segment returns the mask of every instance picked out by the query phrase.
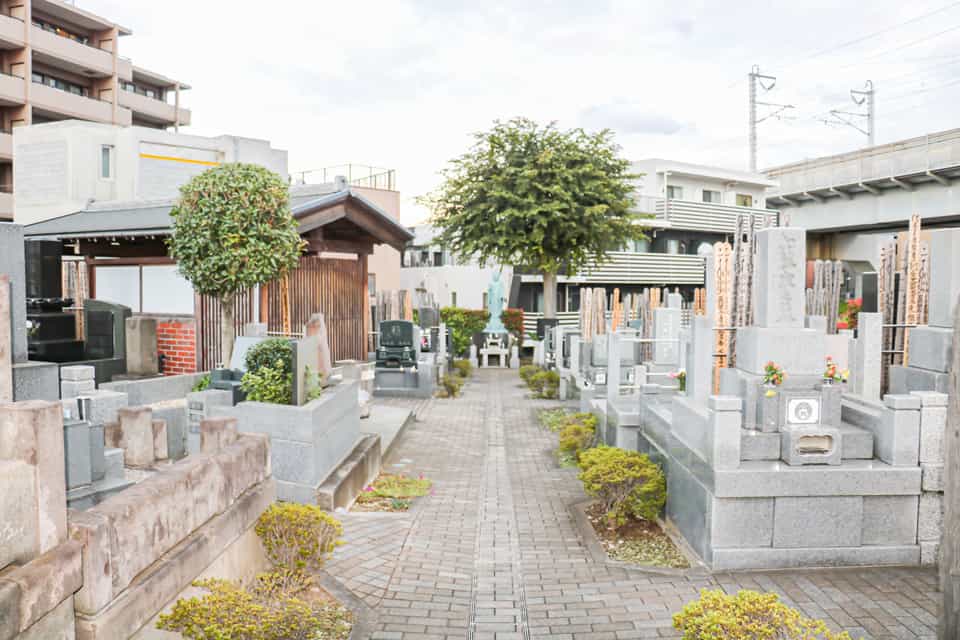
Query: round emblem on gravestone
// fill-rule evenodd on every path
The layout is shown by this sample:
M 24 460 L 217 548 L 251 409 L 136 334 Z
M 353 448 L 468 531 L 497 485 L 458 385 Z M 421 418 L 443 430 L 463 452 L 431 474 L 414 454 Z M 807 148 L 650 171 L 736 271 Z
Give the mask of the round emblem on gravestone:
M 809 401 L 800 401 L 795 406 L 795 416 L 800 421 L 806 421 L 810 419 L 814 413 L 814 409 L 812 405 Z

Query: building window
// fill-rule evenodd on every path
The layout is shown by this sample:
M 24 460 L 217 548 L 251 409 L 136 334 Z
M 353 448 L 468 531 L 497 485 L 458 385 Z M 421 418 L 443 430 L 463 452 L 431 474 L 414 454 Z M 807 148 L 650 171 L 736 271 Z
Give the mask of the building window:
M 32 72 L 32 79 L 33 83 L 46 85 L 50 87 L 77 95 L 88 96 L 88 88 L 77 84 L 73 83 L 45 74 L 37 72 Z
M 683 190 L 681 186 L 669 185 L 666 188 L 666 195 L 667 199 L 674 200 L 679 200 L 683 199 Z
M 430 262 L 430 251 L 420 251 L 420 260 L 418 266 L 429 266 Z
M 753 207 L 753 196 L 749 194 L 736 194 L 736 202 L 737 206 L 748 207 Z
M 452 291 L 451 294 L 451 306 L 455 308 L 456 306 L 457 308 L 457 295 L 456 291 Z
M 433 266 L 438 267 L 443 266 L 443 252 L 434 252 L 433 257 Z
M 708 203 L 714 203 L 719 204 L 722 200 L 722 195 L 720 191 L 704 189 L 702 193 L 702 198 L 703 202 Z
M 368 274 L 368 292 L 369 296 L 374 297 L 376 294 L 376 274 Z
M 114 178 L 113 169 L 113 157 L 114 149 L 112 145 L 102 145 L 100 152 L 100 178 L 108 180 Z

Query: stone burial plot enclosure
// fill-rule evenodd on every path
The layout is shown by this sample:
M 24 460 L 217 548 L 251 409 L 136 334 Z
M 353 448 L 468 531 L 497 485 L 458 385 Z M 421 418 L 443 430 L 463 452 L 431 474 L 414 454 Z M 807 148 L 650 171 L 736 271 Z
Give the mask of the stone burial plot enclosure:
M 715 328 L 730 324 L 718 311 L 717 264 L 713 255 L 707 255 L 707 316 L 694 316 L 690 328 L 682 330 L 678 354 L 687 374 L 684 391 L 656 384 L 623 385 L 620 378 L 619 345 L 631 341 L 624 331 L 607 335 L 607 390 L 581 399 L 597 416 L 607 443 L 645 452 L 664 467 L 668 484 L 666 514 L 701 558 L 714 570 L 870 565 L 933 565 L 941 529 L 943 444 L 947 395 L 928 390 L 879 396 L 879 350 L 881 323 L 875 314 L 861 313 L 858 331 L 828 335 L 820 318 L 804 316 L 805 234 L 801 228 L 770 228 L 756 232 L 755 297 L 754 324 L 736 329 L 734 366 L 714 370 Z M 850 383 L 824 379 L 827 355 L 851 370 Z M 934 285 L 954 277 L 931 255 L 931 291 L 950 290 L 949 284 Z M 763 379 L 768 361 L 787 372 L 780 385 Z
M 237 433 L 235 421 L 222 419 L 206 421 L 201 426 L 202 452 L 177 462 L 156 465 L 149 476 L 84 511 L 68 509 L 64 453 L 64 422 L 60 403 L 36 401 L 0 405 L 0 514 L 0 636 L 3 640 L 94 639 L 119 640 L 152 635 L 156 616 L 175 601 L 198 576 L 245 580 L 266 566 L 252 526 L 275 497 L 270 465 L 270 444 L 264 435 Z M 149 411 L 131 408 L 132 417 L 122 415 L 113 437 L 132 461 L 142 453 L 144 462 L 157 451 Z

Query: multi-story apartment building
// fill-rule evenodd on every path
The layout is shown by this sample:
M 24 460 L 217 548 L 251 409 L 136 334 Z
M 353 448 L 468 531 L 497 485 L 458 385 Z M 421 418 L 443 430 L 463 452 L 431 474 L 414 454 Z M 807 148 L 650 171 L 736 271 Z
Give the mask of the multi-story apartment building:
M 924 228 L 960 225 L 960 194 L 955 185 L 960 173 L 960 129 L 953 129 L 845 153 L 806 160 L 769 169 L 765 172 L 776 184 L 767 191 L 767 203 L 790 219 L 790 225 L 807 229 L 808 255 L 813 258 L 836 259 L 879 267 L 881 249 L 898 231 L 907 230 L 911 214 L 920 214 Z
M 126 126 L 133 125 L 155 128 L 179 127 L 190 123 L 190 111 L 181 106 L 181 92 L 189 87 L 183 83 L 135 66 L 130 60 L 119 55 L 119 38 L 132 34 L 129 29 L 61 0 L 0 0 L 0 219 L 12 219 L 13 139 L 11 132 L 14 127 L 70 119 L 75 119 Z
M 701 246 L 732 238 L 739 216 L 749 215 L 776 225 L 778 212 L 766 208 L 765 192 L 776 183 L 762 174 L 653 158 L 632 163 L 632 172 L 639 175 L 635 197 L 637 211 L 651 215 L 647 240 L 633 243 L 611 253 L 608 261 L 585 268 L 581 273 L 558 277 L 558 317 L 562 324 L 577 324 L 581 287 L 619 289 L 622 294 L 637 292 L 649 287 L 677 287 L 689 303 L 693 290 L 704 285 L 704 259 L 697 253 Z M 515 273 L 510 305 L 523 307 L 527 321 L 532 328 L 543 307 L 542 277 L 536 273 Z

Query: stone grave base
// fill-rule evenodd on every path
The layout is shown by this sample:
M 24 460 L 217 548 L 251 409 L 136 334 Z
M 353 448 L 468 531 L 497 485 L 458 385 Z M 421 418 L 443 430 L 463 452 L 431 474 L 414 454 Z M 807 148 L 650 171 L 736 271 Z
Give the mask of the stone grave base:
M 436 389 L 435 378 L 435 367 L 431 358 L 421 358 L 416 370 L 377 367 L 374 372 L 373 391 L 374 396 L 393 397 L 428 398 L 432 397 Z
M 321 397 L 302 406 L 281 405 L 257 402 L 242 402 L 235 406 L 215 406 L 210 408 L 211 415 L 237 417 L 239 431 L 266 434 L 270 439 L 272 473 L 276 483 L 278 500 L 312 504 L 316 502 L 318 487 L 351 455 L 360 439 L 360 415 L 357 380 L 345 382 L 325 388 Z
M 737 469 L 717 470 L 705 461 L 703 455 L 683 440 L 696 434 L 674 431 L 674 426 L 696 417 L 696 407 L 678 406 L 675 398 L 672 405 L 662 400 L 643 402 L 643 425 L 637 432 L 637 449 L 648 454 L 665 469 L 669 490 L 665 513 L 707 565 L 716 570 L 765 569 L 804 567 L 886 565 L 921 565 L 921 545 L 917 544 L 918 524 L 925 526 L 920 508 L 921 472 L 920 467 L 893 467 L 877 460 L 843 460 L 840 465 L 791 467 L 774 460 L 748 460 L 752 458 L 779 453 L 779 434 L 744 433 L 744 460 Z

